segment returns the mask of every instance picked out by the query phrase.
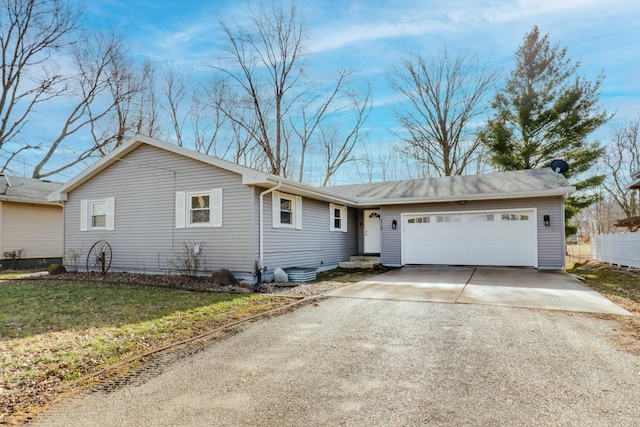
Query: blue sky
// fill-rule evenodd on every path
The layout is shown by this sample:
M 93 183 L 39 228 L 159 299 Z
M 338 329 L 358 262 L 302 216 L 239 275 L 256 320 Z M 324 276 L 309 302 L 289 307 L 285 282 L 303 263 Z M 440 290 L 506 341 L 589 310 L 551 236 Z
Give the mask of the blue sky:
M 602 87 L 601 106 L 617 116 L 612 123 L 640 113 L 640 31 L 637 26 L 640 21 L 640 2 L 629 0 L 494 0 L 402 0 L 398 1 L 354 0 L 315 0 L 298 2 L 306 18 L 311 36 L 307 44 L 309 70 L 316 76 L 330 76 L 338 69 L 353 69 L 359 82 L 371 84 L 374 107 L 368 123 L 371 144 L 386 144 L 395 139 L 389 131 L 395 127 L 392 112 L 397 99 L 387 80 L 391 65 L 417 51 L 428 56 L 442 50 L 445 46 L 450 50 L 477 53 L 480 59 L 502 69 L 504 78 L 512 68 L 515 54 L 524 36 L 536 24 L 542 33 L 549 33 L 551 41 L 567 48 L 570 57 L 581 62 L 580 73 L 593 81 L 601 71 L 606 77 Z M 167 61 L 188 74 L 207 73 L 209 65 L 220 55 L 220 47 L 223 40 L 218 22 L 222 18 L 229 24 L 242 23 L 248 16 L 249 1 L 210 0 L 92 0 L 86 3 L 86 18 L 89 25 L 113 29 L 124 38 L 135 60 Z M 604 143 L 610 132 L 605 127 L 596 134 Z
M 319 72 L 333 73 L 337 68 L 351 69 L 372 84 L 376 107 L 385 110 L 394 99 L 386 78 L 390 66 L 403 57 L 418 51 L 427 54 L 441 50 L 445 45 L 450 49 L 474 52 L 507 71 L 512 68 L 515 53 L 524 35 L 536 24 L 543 33 L 549 33 L 552 42 L 567 47 L 571 57 L 582 62 L 581 73 L 593 79 L 602 70 L 607 76 L 603 86 L 602 101 L 607 110 L 623 114 L 640 112 L 640 31 L 637 26 L 640 21 L 640 2 L 625 0 L 554 0 L 498 1 L 452 0 L 349 1 L 316 0 L 299 2 L 309 25 L 311 37 L 307 44 L 310 53 L 309 64 Z M 218 57 L 222 38 L 218 23 L 220 18 L 229 23 L 244 22 L 252 1 L 190 0 L 183 2 L 160 0 L 93 0 L 87 4 L 87 20 L 94 25 L 113 28 L 126 39 L 134 58 L 166 61 L 186 70 L 203 70 Z

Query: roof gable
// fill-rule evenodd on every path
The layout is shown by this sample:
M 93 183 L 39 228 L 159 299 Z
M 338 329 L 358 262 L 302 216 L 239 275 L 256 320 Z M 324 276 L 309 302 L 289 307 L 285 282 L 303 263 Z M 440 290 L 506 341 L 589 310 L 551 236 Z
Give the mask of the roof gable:
M 262 183 L 268 180 L 269 175 L 265 173 L 224 160 L 152 138 L 140 135 L 137 135 L 99 160 L 49 195 L 48 200 L 67 200 L 67 194 L 126 156 L 139 147 L 145 144 L 155 147 L 209 164 L 234 173 L 241 175 L 243 183 L 248 185 Z

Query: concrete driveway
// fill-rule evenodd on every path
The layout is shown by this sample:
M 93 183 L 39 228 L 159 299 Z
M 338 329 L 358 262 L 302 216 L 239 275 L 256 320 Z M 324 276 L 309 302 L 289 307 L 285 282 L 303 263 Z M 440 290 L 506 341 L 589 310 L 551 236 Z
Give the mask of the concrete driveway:
M 185 354 L 169 363 L 154 359 L 152 375 L 118 381 L 64 401 L 31 422 L 29 426 L 111 426 L 161 427 L 196 426 L 457 426 L 637 426 L 640 415 L 640 357 L 620 350 L 610 342 L 620 325 L 615 321 L 599 319 L 588 315 L 555 310 L 528 310 L 494 305 L 437 303 L 347 298 L 330 298 L 281 316 L 247 325 L 236 335 L 210 345 L 195 354 Z
M 419 301 L 453 303 L 485 304 L 492 305 L 625 315 L 629 313 L 598 293 L 583 285 L 574 277 L 564 272 L 554 272 L 523 268 L 432 266 L 415 266 L 398 269 L 332 292 L 329 296 L 338 297 L 408 301 Z

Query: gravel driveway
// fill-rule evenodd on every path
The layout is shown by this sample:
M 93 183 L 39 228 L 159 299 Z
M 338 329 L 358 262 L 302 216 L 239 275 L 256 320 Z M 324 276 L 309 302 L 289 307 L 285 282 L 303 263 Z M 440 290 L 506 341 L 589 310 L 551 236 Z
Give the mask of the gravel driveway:
M 200 425 L 281 426 L 322 425 L 376 426 L 473 425 L 618 425 L 636 425 L 640 416 L 640 358 L 616 349 L 608 342 L 616 324 L 581 314 L 494 306 L 351 299 L 328 299 L 284 315 L 246 326 L 242 332 L 165 368 L 163 372 L 144 382 L 122 386 L 114 390 L 89 392 L 62 403 L 35 420 L 32 425 L 97 426 L 188 426 Z

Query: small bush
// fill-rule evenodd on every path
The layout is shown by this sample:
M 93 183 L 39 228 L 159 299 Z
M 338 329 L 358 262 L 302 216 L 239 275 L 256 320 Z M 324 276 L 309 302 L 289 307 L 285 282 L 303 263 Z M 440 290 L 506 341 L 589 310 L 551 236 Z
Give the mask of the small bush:
M 51 264 L 48 268 L 48 272 L 51 276 L 52 275 L 62 274 L 67 272 L 66 268 L 61 264 Z
M 5 259 L 10 259 L 11 261 L 11 269 L 15 271 L 18 267 L 25 251 L 24 249 L 19 249 L 21 250 L 6 251 L 3 255 Z
M 176 256 L 172 263 L 175 268 L 183 275 L 193 277 L 197 276 L 202 271 L 207 271 L 206 262 L 207 261 L 202 259 L 203 250 L 207 242 L 183 242 L 182 251 L 176 254 Z

